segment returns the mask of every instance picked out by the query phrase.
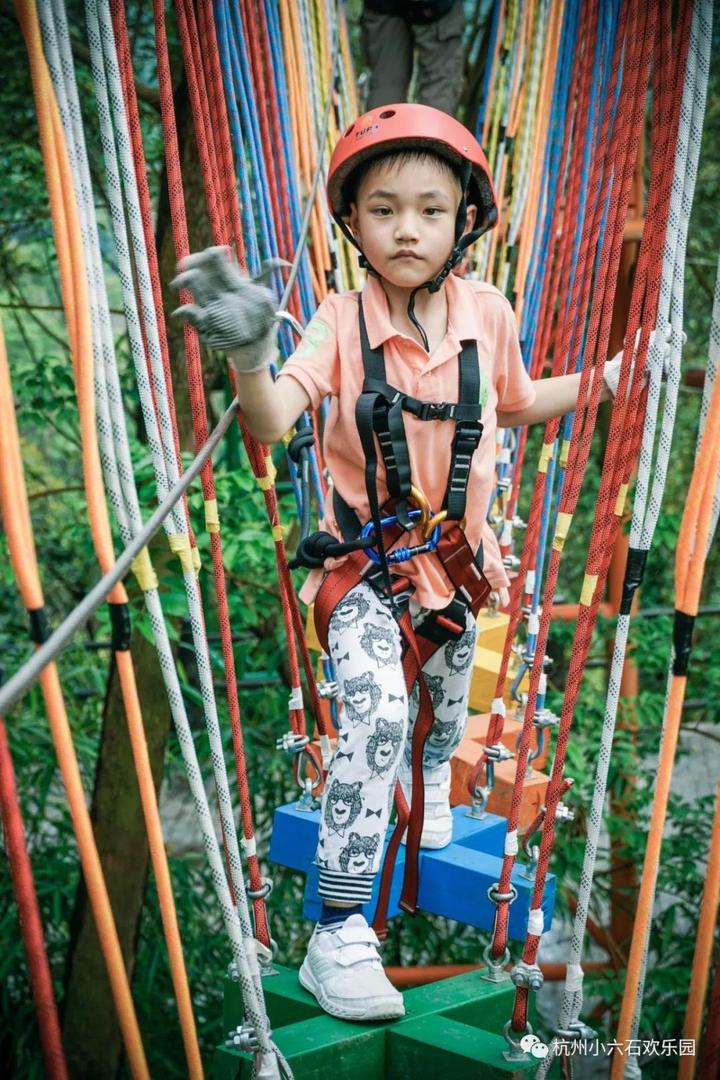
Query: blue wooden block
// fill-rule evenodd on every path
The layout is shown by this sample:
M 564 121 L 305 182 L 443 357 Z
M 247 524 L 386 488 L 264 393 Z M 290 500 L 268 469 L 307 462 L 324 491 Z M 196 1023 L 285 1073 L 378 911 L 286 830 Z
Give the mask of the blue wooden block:
M 297 802 L 275 809 L 269 855 L 270 861 L 306 873 L 315 857 L 320 820 L 320 809 L 313 811 L 299 810 Z
M 479 819 L 468 815 L 469 806 L 459 805 L 452 809 L 453 821 L 453 843 L 492 855 L 502 856 L 507 828 L 507 820 L 497 815 L 487 813 L 485 817 Z
M 465 805 L 453 808 L 453 843 L 440 851 L 420 851 L 419 908 L 485 930 L 491 929 L 496 909 L 487 896 L 487 889 L 499 879 L 507 823 L 504 818 L 489 814 L 483 819 L 468 817 Z M 307 874 L 304 909 L 305 917 L 315 922 L 319 917 L 321 902 L 318 893 L 318 869 L 314 862 L 320 818 L 320 811 L 300 811 L 295 803 L 280 808 L 275 812 L 270 851 L 272 861 Z M 510 908 L 509 937 L 524 940 L 533 882 L 523 874 L 522 867 L 516 866 L 512 879 L 519 895 Z M 405 845 L 400 845 L 391 887 L 388 918 L 400 914 L 399 904 L 405 865 Z M 554 905 L 555 877 L 549 874 L 543 902 L 546 929 L 550 927 Z M 380 884 L 378 874 L 371 900 L 363 909 L 369 922 L 374 916 Z M 386 846 L 394 826 L 390 825 L 386 839 Z
M 500 858 L 452 844 L 441 851 L 423 853 L 421 862 L 418 904 L 423 911 L 430 912 L 485 930 L 491 929 L 496 908 L 487 895 L 487 889 L 499 880 L 502 863 Z M 511 880 L 518 891 L 517 899 L 511 904 L 508 932 L 510 938 L 522 940 L 525 936 L 533 886 L 532 881 L 523 874 L 521 867 L 515 866 Z M 545 920 L 545 930 L 551 925 L 556 883 L 554 875 L 548 875 L 542 906 Z

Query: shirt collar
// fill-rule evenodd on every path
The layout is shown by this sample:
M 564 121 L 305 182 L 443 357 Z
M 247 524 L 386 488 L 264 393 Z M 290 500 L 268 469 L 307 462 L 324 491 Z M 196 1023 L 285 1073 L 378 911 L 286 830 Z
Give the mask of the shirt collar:
M 477 312 L 473 299 L 472 291 L 461 284 L 461 279 L 451 273 L 447 278 L 444 285 L 448 302 L 448 331 L 446 337 L 452 337 L 456 342 L 477 339 Z M 369 275 L 362 291 L 363 308 L 370 347 L 374 349 L 399 333 L 390 320 L 388 299 L 380 281 L 373 275 Z

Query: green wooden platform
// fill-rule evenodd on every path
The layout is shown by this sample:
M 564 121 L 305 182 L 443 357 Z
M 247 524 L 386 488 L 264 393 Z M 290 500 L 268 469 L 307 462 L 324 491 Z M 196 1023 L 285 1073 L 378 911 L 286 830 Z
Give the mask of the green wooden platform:
M 539 1063 L 534 1057 L 524 1062 L 507 1062 L 502 1053 L 508 1048 L 501 1032 L 511 1013 L 514 990 L 512 982 L 493 983 L 482 979 L 482 972 L 467 973 L 407 991 L 404 995 L 406 1015 L 402 1020 L 361 1024 L 337 1020 L 324 1014 L 313 997 L 301 988 L 295 970 L 278 967 L 278 974 L 262 981 L 274 1039 L 287 1059 L 297 1080 L 441 1080 L 450 1075 L 455 1080 L 477 1080 L 532 1076 Z M 215 1051 L 214 1080 L 248 1080 L 252 1073 L 250 1056 L 222 1046 Z M 226 978 L 223 1021 L 226 1034 L 243 1021 L 239 985 Z M 560 1075 L 555 1062 L 551 1076 Z

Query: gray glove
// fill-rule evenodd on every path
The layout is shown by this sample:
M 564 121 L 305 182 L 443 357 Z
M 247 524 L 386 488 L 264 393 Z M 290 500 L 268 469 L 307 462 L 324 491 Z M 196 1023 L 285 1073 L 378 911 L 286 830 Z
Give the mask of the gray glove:
M 260 370 L 269 365 L 275 354 L 276 297 L 264 283 L 271 271 L 289 264 L 279 259 L 265 260 L 260 274 L 254 279 L 243 275 L 227 247 L 212 247 L 188 256 L 178 264 L 179 275 L 169 284 L 176 289 L 186 289 L 192 292 L 195 303 L 183 305 L 172 313 L 173 317 L 185 319 L 198 332 L 205 346 L 229 353 L 230 362 L 237 372 L 246 373 Z

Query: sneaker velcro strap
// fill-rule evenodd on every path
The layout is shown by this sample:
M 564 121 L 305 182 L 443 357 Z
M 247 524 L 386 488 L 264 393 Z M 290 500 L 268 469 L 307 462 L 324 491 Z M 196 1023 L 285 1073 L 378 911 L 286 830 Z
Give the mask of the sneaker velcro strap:
M 345 945 L 341 948 L 337 950 L 333 958 L 334 962 L 343 967 L 350 967 L 357 963 L 366 962 L 372 960 L 379 961 L 379 957 L 377 952 L 370 942 L 364 943 L 356 943 Z
M 336 932 L 337 937 L 344 944 L 353 944 L 358 943 L 379 946 L 379 940 L 371 927 L 367 926 L 352 926 L 342 925 Z

